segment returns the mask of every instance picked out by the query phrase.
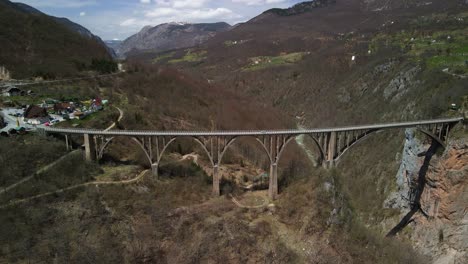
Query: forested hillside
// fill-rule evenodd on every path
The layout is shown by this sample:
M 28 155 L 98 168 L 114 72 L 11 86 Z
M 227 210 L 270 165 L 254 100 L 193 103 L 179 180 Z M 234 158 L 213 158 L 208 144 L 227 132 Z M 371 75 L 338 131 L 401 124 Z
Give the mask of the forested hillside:
M 17 5 L 7 0 L 0 0 L 0 47 L 2 51 L 0 54 L 0 65 L 4 66 L 11 72 L 12 78 L 38 77 L 51 78 L 69 76 L 73 76 L 81 71 L 91 69 L 91 63 L 93 59 L 98 60 L 111 60 L 111 56 L 103 43 L 94 38 L 79 33 L 68 26 L 58 22 L 58 20 L 52 17 L 25 9 L 24 5 Z

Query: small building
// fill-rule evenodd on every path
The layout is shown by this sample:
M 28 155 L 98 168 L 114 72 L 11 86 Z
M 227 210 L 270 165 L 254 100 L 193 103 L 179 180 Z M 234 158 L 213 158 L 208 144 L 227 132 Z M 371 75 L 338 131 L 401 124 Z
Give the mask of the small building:
M 52 109 L 55 105 L 55 104 L 59 103 L 59 101 L 54 99 L 48 98 L 43 101 L 42 107 Z
M 98 111 L 103 109 L 103 103 L 101 98 L 95 98 L 97 99 L 93 99 L 91 105 L 91 109 L 95 111 Z
M 60 115 L 69 114 L 74 112 L 75 108 L 74 104 L 70 103 L 56 103 L 53 108 L 55 113 Z
M 50 119 L 46 109 L 35 105 L 31 105 L 25 110 L 24 115 L 25 122 L 32 124 L 40 124 L 48 122 Z
M 18 88 L 14 87 L 7 87 L 9 88 L 5 88 L 2 92 L 2 96 L 8 97 L 13 96 L 22 96 L 26 93 Z

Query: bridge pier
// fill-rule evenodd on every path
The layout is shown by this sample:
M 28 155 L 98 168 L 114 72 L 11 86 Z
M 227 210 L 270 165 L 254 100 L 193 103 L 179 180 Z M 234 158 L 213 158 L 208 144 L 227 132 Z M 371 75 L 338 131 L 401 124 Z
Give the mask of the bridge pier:
M 278 194 L 278 174 L 277 176 L 278 171 L 278 167 L 277 163 L 272 163 L 270 166 L 269 188 L 269 192 L 268 192 L 270 200 L 274 200 L 277 198 Z
M 327 148 L 327 152 L 326 157 L 327 159 L 325 163 L 326 163 L 326 168 L 329 169 L 333 167 L 334 165 L 334 161 L 336 152 L 337 138 L 337 132 L 331 132 L 330 134 L 328 147 Z
M 66 134 L 65 135 L 65 143 L 67 146 L 67 151 L 69 151 L 73 150 L 73 141 L 72 141 L 70 136 Z
M 213 184 L 213 188 L 212 192 L 213 196 L 220 196 L 221 192 L 220 191 L 220 184 L 219 169 L 219 165 L 217 164 L 215 164 L 213 168 L 213 180 L 212 178 Z
M 159 174 L 158 170 L 159 168 L 159 164 L 157 163 L 151 165 L 153 179 L 155 180 L 159 180 Z
M 88 161 L 94 161 L 96 160 L 95 143 L 93 136 L 89 134 L 84 134 L 84 138 L 85 156 L 85 160 Z

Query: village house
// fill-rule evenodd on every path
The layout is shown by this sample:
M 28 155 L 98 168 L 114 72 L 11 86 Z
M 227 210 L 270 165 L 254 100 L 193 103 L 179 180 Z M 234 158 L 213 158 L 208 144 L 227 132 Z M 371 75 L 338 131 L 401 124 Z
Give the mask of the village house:
M 61 115 L 73 113 L 75 110 L 75 105 L 72 103 L 68 103 L 62 102 L 64 103 L 56 103 L 53 108 L 55 113 L 56 114 Z
M 98 111 L 103 109 L 103 103 L 101 98 L 95 98 L 97 99 L 93 99 L 91 105 L 91 110 Z
M 21 96 L 25 95 L 25 92 L 21 90 L 20 89 L 13 86 L 5 88 L 2 92 L 2 96 L 6 97 L 15 96 Z
M 45 99 L 41 105 L 41 107 L 49 109 L 53 109 L 56 104 L 60 102 L 59 101 L 54 99 L 48 98 L 49 99 Z
M 24 115 L 24 121 L 30 124 L 34 124 L 36 125 L 45 123 L 51 120 L 48 114 L 46 109 L 39 106 L 33 105 L 31 105 L 25 110 Z

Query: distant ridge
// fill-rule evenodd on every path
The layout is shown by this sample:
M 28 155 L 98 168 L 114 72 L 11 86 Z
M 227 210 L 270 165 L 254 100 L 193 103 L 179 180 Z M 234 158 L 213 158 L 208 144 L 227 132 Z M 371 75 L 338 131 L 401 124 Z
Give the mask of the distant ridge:
M 336 2 L 336 0 L 316 0 L 314 1 L 308 1 L 296 4 L 293 6 L 289 8 L 283 9 L 279 8 L 275 8 L 265 11 L 264 14 L 267 13 L 271 13 L 282 16 L 287 16 L 296 15 L 310 11 L 316 8 L 323 7 L 337 3 Z
M 124 40 L 116 49 L 116 51 L 119 57 L 124 57 L 128 53 L 148 50 L 156 52 L 160 52 L 175 49 L 191 47 L 202 43 L 216 35 L 217 33 L 226 31 L 231 29 L 230 25 L 224 22 L 212 23 L 205 23 L 193 24 L 182 22 L 172 22 L 159 25 L 154 27 L 146 26 L 138 33 Z

